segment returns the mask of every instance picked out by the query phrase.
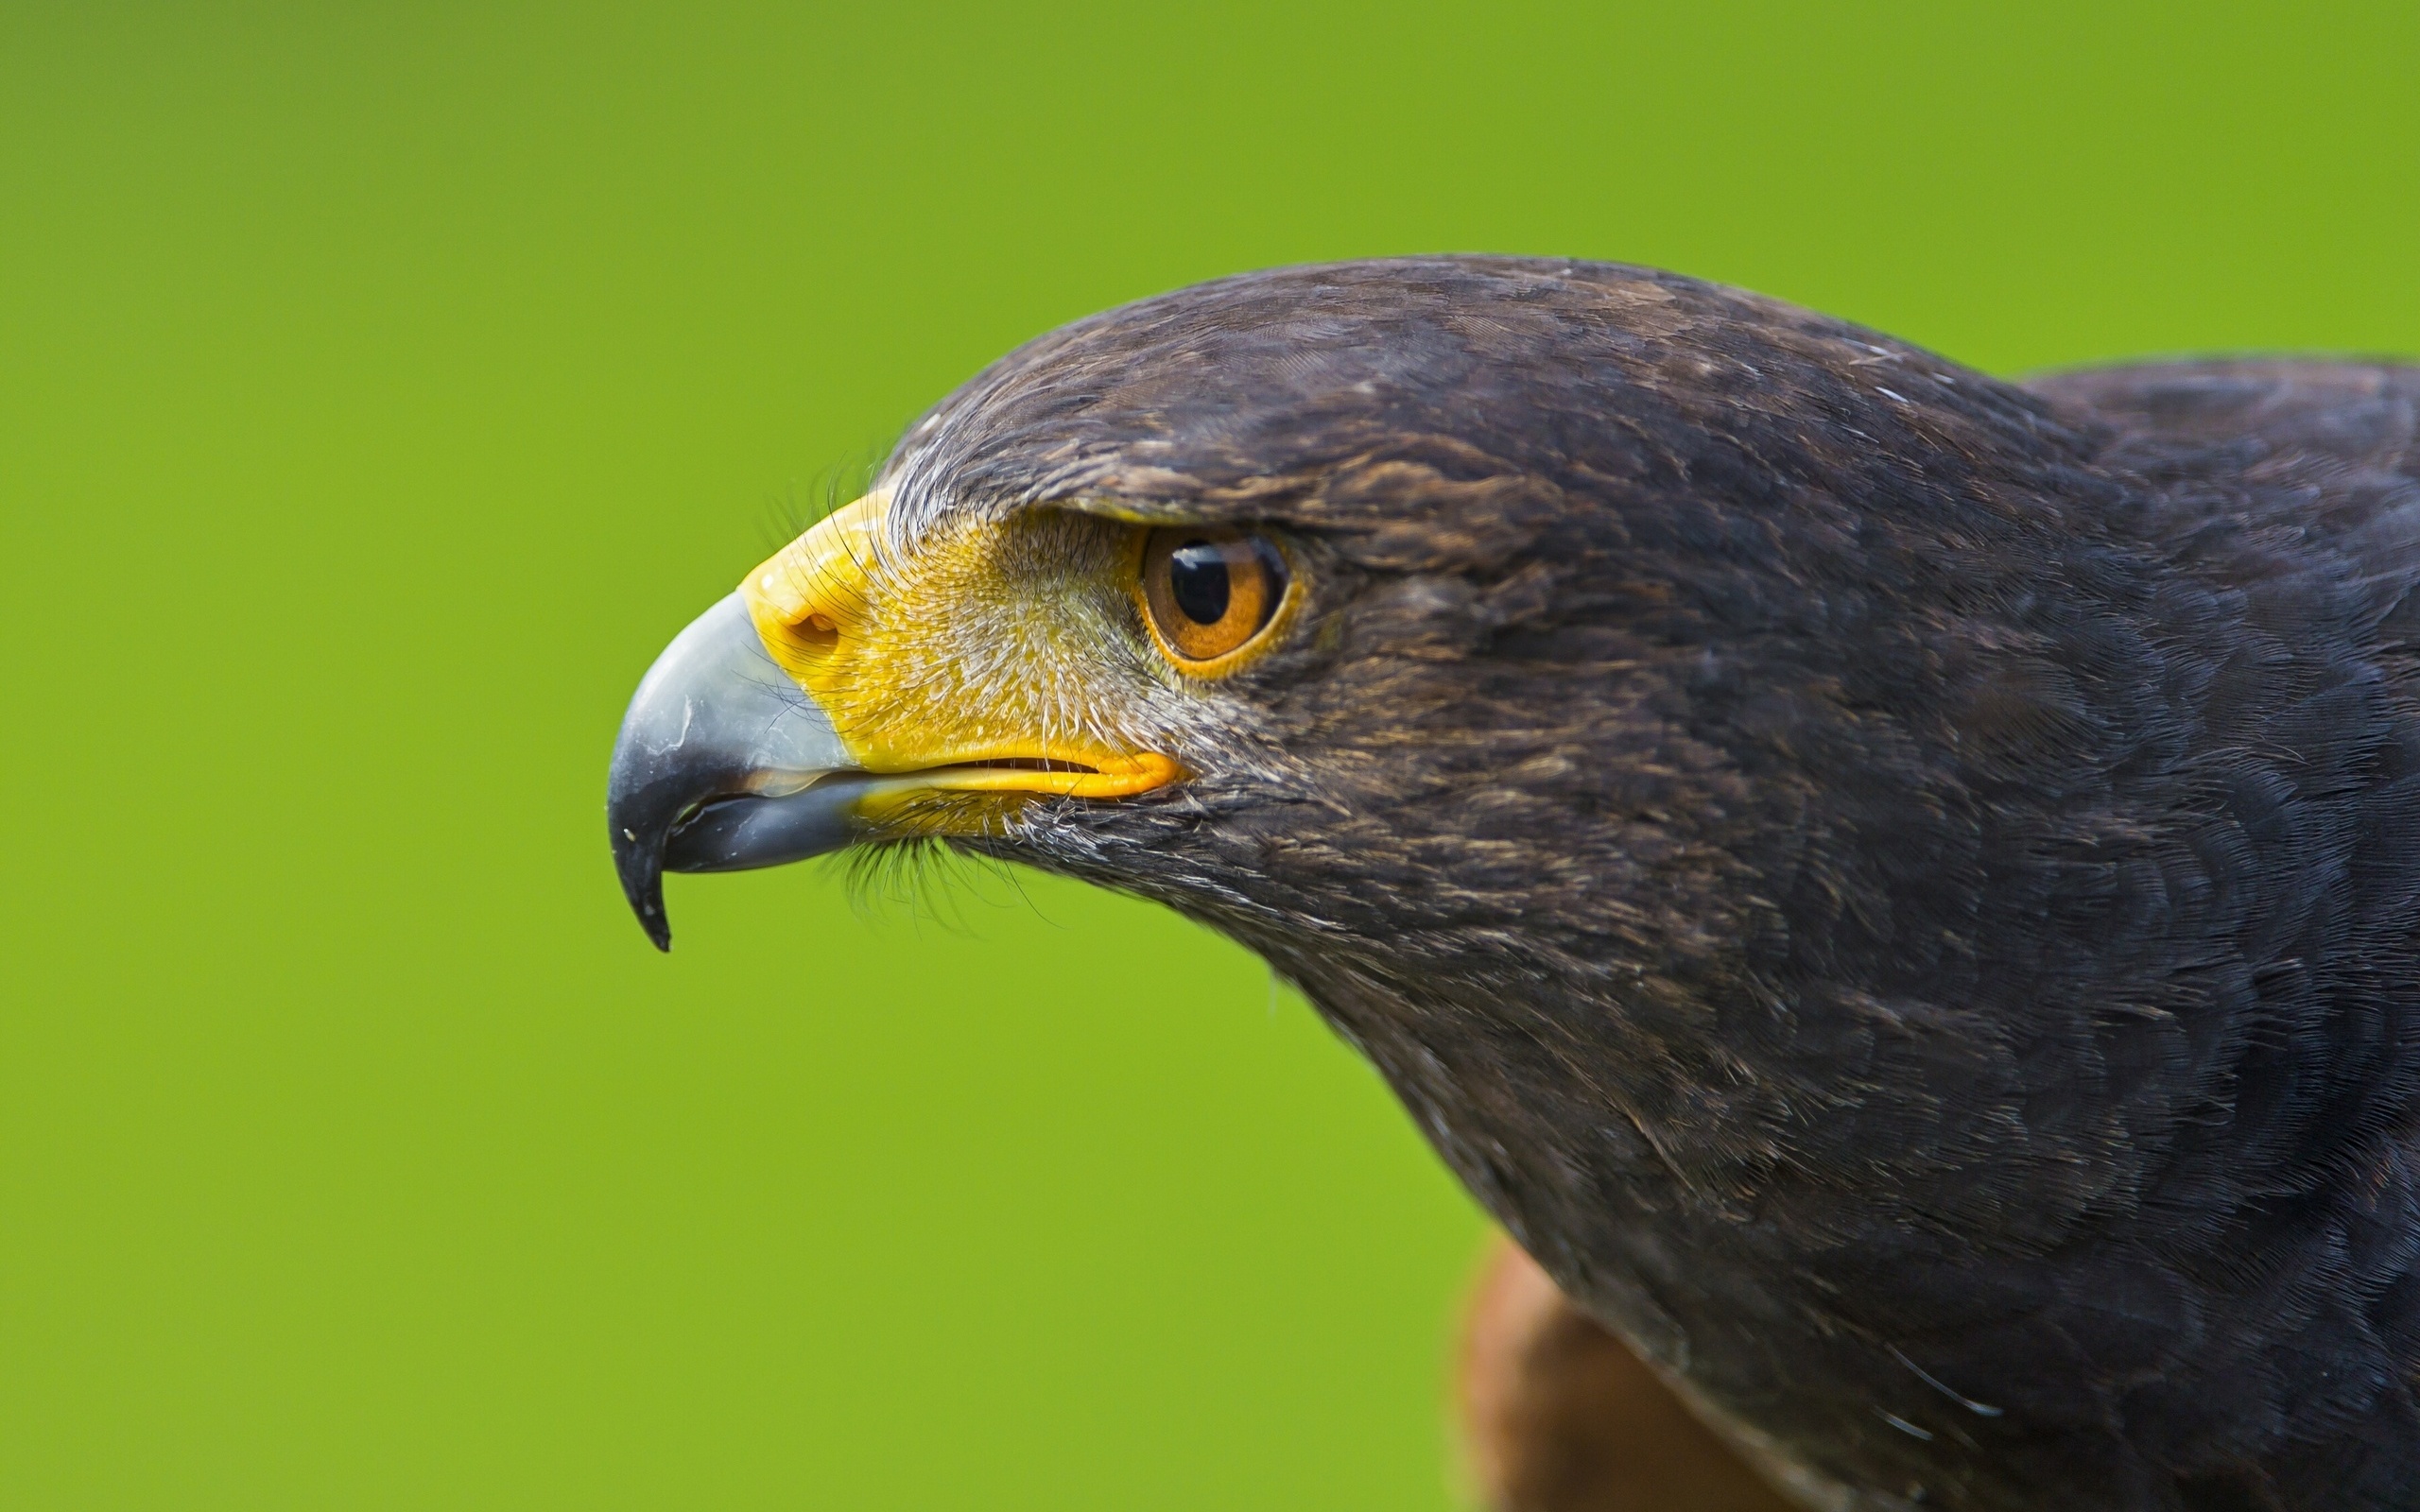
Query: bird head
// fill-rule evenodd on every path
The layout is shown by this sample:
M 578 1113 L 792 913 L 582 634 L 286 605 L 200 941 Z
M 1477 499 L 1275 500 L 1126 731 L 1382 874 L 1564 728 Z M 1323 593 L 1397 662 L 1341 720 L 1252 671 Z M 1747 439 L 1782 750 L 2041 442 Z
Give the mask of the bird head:
M 1766 301 L 1665 274 L 1591 264 L 1444 257 L 1284 270 L 1222 281 L 1106 313 L 1039 338 L 979 374 L 912 427 L 869 490 L 760 565 L 666 649 L 631 703 L 612 770 L 610 834 L 629 899 L 659 945 L 667 940 L 659 873 L 770 865 L 850 845 L 939 838 L 1094 877 L 1204 912 L 1343 938 L 1363 928 L 1514 920 L 1557 885 L 1612 899 L 1674 859 L 1672 844 L 1593 845 L 1606 829 L 1698 829 L 1708 792 L 1744 775 L 1736 740 L 1702 738 L 1736 708 L 1740 673 L 1778 635 L 1828 610 L 1847 632 L 1894 563 L 1844 495 L 1918 424 L 1934 453 L 1977 427 L 1979 406 L 1946 364 Z M 1817 605 L 1800 581 L 1858 557 Z M 1878 396 L 1894 376 L 1916 403 Z
M 1291 269 L 1225 280 L 1114 310 L 1043 336 L 982 371 L 910 428 L 866 493 L 774 555 L 670 644 L 633 698 L 613 762 L 609 824 L 624 888 L 651 937 L 667 944 L 660 871 L 755 868 L 849 847 L 936 840 L 1156 898 L 1242 940 L 1305 990 L 1415 1104 L 1539 1108 L 1558 1095 L 1618 1103 L 1677 1159 L 1732 1170 L 1781 1160 L 1827 1052 L 1787 1036 L 1790 995 L 1849 981 L 1869 996 L 1961 965 L 1980 883 L 1974 814 L 2094 753 L 2081 697 L 2100 648 L 2057 644 L 2063 607 L 2096 582 L 2083 443 L 2031 397 L 1882 337 L 1768 301 L 1663 273 L 1596 264 L 1438 257 Z M 1484 1196 L 1490 1158 L 1446 1151 Z

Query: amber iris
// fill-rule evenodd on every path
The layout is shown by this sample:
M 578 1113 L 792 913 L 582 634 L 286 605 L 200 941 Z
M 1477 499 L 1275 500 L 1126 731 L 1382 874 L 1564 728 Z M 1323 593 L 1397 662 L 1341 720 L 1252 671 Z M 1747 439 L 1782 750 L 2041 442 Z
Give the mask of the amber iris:
M 1243 648 L 1269 626 L 1285 597 L 1288 579 L 1285 558 L 1266 538 L 1229 530 L 1180 527 L 1154 529 L 1147 539 L 1142 564 L 1144 595 L 1162 644 L 1181 662 L 1214 662 Z

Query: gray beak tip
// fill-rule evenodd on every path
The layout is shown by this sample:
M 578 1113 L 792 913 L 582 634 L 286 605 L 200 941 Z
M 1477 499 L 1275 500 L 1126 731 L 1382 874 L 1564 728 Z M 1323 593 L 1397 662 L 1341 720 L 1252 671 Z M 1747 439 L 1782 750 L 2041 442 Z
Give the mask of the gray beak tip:
M 714 871 L 776 865 L 840 848 L 856 833 L 850 811 L 859 777 L 829 720 L 771 662 L 757 639 L 744 601 L 735 593 L 720 601 L 676 637 L 643 679 L 625 716 L 609 772 L 608 833 L 623 892 L 642 927 L 660 951 L 670 951 L 670 932 L 663 897 L 663 871 Z
M 663 897 L 663 852 L 666 836 L 660 833 L 642 833 L 622 821 L 628 814 L 609 809 L 612 848 L 618 878 L 628 902 L 651 942 L 661 951 L 669 952 L 670 933 Z M 669 830 L 669 824 L 647 827 L 649 831 Z
M 662 905 L 660 874 L 647 897 L 632 896 L 632 906 L 642 927 L 650 941 L 660 953 L 668 954 L 672 947 L 668 919 Z

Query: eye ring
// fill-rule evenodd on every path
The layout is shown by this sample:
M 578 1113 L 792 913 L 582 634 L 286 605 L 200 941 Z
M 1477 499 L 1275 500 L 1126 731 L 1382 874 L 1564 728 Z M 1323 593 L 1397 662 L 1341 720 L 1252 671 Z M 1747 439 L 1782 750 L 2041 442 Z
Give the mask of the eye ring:
M 1219 677 L 1236 669 L 1274 639 L 1274 631 L 1298 596 L 1295 576 L 1286 554 L 1268 536 L 1226 527 L 1177 526 L 1150 529 L 1142 541 L 1137 598 L 1155 644 L 1175 666 L 1195 677 Z

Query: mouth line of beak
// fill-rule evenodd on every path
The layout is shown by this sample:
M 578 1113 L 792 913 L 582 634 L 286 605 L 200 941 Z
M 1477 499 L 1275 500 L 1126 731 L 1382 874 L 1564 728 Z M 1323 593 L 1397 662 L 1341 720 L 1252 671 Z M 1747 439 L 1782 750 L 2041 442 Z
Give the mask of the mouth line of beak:
M 783 782 L 763 789 L 715 793 L 692 804 L 671 822 L 672 839 L 707 811 L 735 805 L 781 801 L 811 787 L 854 788 L 862 797 L 868 789 L 893 794 L 916 790 L 1030 792 L 1042 795 L 1120 797 L 1150 791 L 1184 775 L 1178 764 L 1153 752 L 1117 760 L 1114 768 L 1059 757 L 1003 757 L 940 764 L 933 766 L 883 771 L 858 768 L 841 768 L 806 775 L 805 782 Z
M 899 773 L 841 767 L 819 773 L 803 784 L 764 791 L 724 789 L 689 803 L 659 832 L 662 839 L 651 849 L 631 829 L 621 831 L 625 850 L 652 858 L 643 868 L 633 903 L 659 948 L 669 948 L 658 880 L 664 871 L 692 873 L 753 869 L 825 854 L 879 830 L 865 806 L 929 792 L 997 793 L 1006 796 L 1114 799 L 1152 790 L 1181 777 L 1183 768 L 1167 757 L 1149 755 L 1119 762 L 1126 772 L 1048 758 L 1007 758 L 992 762 L 958 763 Z
M 1100 768 L 1084 763 L 1047 757 L 1037 758 L 1011 757 L 945 764 L 936 767 L 924 769 L 929 771 L 1007 769 L 1040 772 L 1069 772 L 1080 774 L 1098 774 Z
M 851 789 L 847 802 L 878 791 L 893 793 L 921 789 L 976 791 L 1026 786 L 1038 777 L 1046 782 L 1058 778 L 1076 780 L 1102 775 L 1095 765 L 1051 758 L 1004 758 L 995 760 L 955 763 L 890 773 L 847 769 L 818 773 L 803 783 L 783 785 L 766 790 L 718 793 L 698 800 L 673 820 L 666 838 L 668 847 L 679 847 L 686 832 L 717 812 L 732 812 L 756 805 L 781 802 L 815 786 L 830 790 L 818 800 L 827 802 L 840 789 Z M 666 870 L 721 869 L 667 865 Z
M 734 593 L 683 630 L 648 670 L 625 714 L 609 773 L 607 816 L 616 871 L 637 918 L 659 948 L 670 945 L 660 881 L 664 872 L 735 871 L 802 860 L 925 822 L 893 803 L 934 792 L 1112 800 L 1146 793 L 1181 780 L 1184 770 L 1169 756 L 1030 740 L 970 750 L 938 729 L 926 749 L 945 760 L 918 764 L 914 749 L 867 753 L 843 739 L 828 712 L 769 655 L 742 594 Z
M 998 757 L 954 763 L 881 775 L 884 782 L 901 791 L 913 787 L 951 791 L 1025 793 L 1095 799 L 1132 797 L 1169 784 L 1184 775 L 1181 765 L 1160 753 L 1146 752 L 1129 756 L 1096 756 L 1090 763 L 1060 757 Z

